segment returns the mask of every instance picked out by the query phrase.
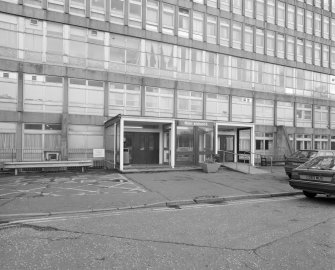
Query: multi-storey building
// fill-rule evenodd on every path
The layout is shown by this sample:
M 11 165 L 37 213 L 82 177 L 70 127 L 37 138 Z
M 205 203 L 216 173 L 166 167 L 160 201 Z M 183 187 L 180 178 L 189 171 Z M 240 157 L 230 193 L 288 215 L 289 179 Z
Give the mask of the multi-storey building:
M 1 0 L 0 8 L 0 159 L 33 160 L 49 159 L 49 153 L 54 153 L 53 158 L 74 159 L 92 158 L 92 149 L 106 149 L 107 164 L 124 170 L 124 164 L 167 164 L 171 167 L 202 162 L 207 154 L 223 150 L 238 153 L 257 153 L 281 159 L 284 153 L 298 149 L 335 149 L 335 1 L 324 0 L 94 0 Z M 247 157 L 226 154 L 224 158 L 230 162 Z

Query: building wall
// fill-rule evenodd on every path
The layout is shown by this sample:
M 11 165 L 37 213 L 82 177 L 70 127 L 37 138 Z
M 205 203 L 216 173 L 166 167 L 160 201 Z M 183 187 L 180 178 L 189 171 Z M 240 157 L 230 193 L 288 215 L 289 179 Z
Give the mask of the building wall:
M 280 141 L 276 126 L 287 125 L 287 134 L 293 141 L 293 146 L 330 147 L 332 137 L 335 141 L 335 131 L 331 130 L 335 123 L 335 17 L 331 1 L 315 1 L 315 7 L 307 1 L 273 1 L 274 9 L 271 1 L 206 1 L 183 1 L 169 0 L 161 1 L 129 0 L 124 2 L 122 14 L 117 12 L 121 1 L 102 1 L 104 9 L 88 0 L 81 5 L 74 6 L 69 0 L 62 1 L 9 0 L 0 2 L 0 34 L 8 38 L 9 42 L 0 42 L 0 83 L 2 91 L 0 95 L 0 126 L 7 127 L 9 133 L 13 129 L 6 124 L 11 123 L 16 125 L 16 148 L 24 148 L 25 123 L 42 123 L 43 136 L 48 135 L 46 129 L 48 124 L 61 124 L 60 137 L 63 158 L 68 158 L 72 140 L 81 132 L 85 138 L 83 145 L 74 145 L 79 148 L 99 147 L 91 140 L 102 138 L 99 129 L 105 120 L 119 113 L 132 115 L 248 122 L 256 122 L 256 148 L 260 153 L 273 154 Z M 302 11 L 304 15 L 303 28 L 298 22 Z M 296 23 L 292 24 L 289 18 L 292 14 Z M 141 17 L 136 17 L 136 10 L 140 11 Z M 162 106 L 155 106 L 155 101 L 161 102 Z M 260 11 L 263 3 L 264 13 Z

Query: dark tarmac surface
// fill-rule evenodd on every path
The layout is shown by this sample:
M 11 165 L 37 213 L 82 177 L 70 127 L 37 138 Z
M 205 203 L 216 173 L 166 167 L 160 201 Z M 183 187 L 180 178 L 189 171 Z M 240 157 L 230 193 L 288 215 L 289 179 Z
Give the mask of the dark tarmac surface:
M 221 168 L 218 173 L 212 173 L 208 174 L 201 171 L 182 171 L 122 174 L 114 171 L 92 170 L 85 173 L 67 171 L 63 172 L 22 173 L 17 176 L 10 174 L 0 174 L 0 221 L 5 221 L 12 217 L 59 214 L 64 212 L 97 211 L 112 209 L 147 206 L 153 205 L 157 206 L 169 204 L 188 204 L 216 199 L 232 199 L 246 196 L 250 197 L 278 195 L 289 193 L 301 193 L 290 187 L 283 167 L 274 167 L 273 173 L 258 175 L 249 175 Z

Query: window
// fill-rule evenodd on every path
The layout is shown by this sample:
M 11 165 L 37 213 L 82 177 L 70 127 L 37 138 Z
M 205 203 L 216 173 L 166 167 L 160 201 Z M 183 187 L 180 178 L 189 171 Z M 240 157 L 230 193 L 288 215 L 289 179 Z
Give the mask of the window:
M 17 107 L 18 95 L 18 78 L 17 73 L 10 72 L 4 71 L 0 71 L 0 111 L 5 110 L 16 111 Z
M 47 38 L 46 58 L 48 63 L 63 63 L 63 26 L 60 24 L 48 22 L 47 25 L 47 33 L 46 40 Z
M 178 47 L 178 71 L 181 73 L 188 74 L 190 71 L 190 49 L 185 47 Z
M 109 66 L 111 70 L 122 71 L 124 70 L 126 61 L 125 56 L 125 46 L 126 40 L 124 36 L 118 35 L 110 35 L 110 61 Z
M 141 87 L 138 85 L 125 84 L 115 83 L 110 83 L 109 88 L 109 116 L 114 116 L 118 114 L 131 115 L 141 115 Z
M 295 59 L 299 62 L 303 62 L 304 60 L 304 41 L 301 39 L 297 39 L 297 45 L 296 43 L 297 50 L 296 55 L 297 53 L 297 58 Z
M 315 85 L 314 87 L 313 85 L 313 74 L 312 72 L 300 69 L 296 69 L 296 95 L 310 97 L 312 97 Z
M 25 23 L 24 44 L 25 53 L 24 56 L 26 60 L 28 60 L 40 62 L 42 61 L 42 56 L 43 34 L 43 26 L 42 21 L 33 20 L 29 19 L 25 19 Z
M 329 39 L 329 17 L 325 16 L 323 16 L 323 38 L 328 39 Z
M 217 17 L 215 16 L 207 15 L 207 42 L 210 43 L 216 44 L 217 42 Z
M 23 0 L 23 4 L 29 6 L 41 8 L 42 4 L 42 0 Z
M 203 61 L 203 51 L 201 50 L 191 49 L 191 64 L 192 74 L 197 75 L 203 75 L 205 74 L 204 70 Z M 195 76 L 196 79 L 198 79 L 198 76 Z
M 210 82 L 212 82 L 216 83 L 217 73 L 217 53 L 205 52 L 205 64 L 207 80 Z
M 104 101 L 104 83 L 100 81 L 94 81 L 82 79 L 78 79 L 70 78 L 69 81 L 69 114 L 96 115 L 103 115 Z
M 321 44 L 317 43 L 314 43 L 314 64 L 320 66 L 321 64 Z
M 173 117 L 174 91 L 175 90 L 170 89 L 151 87 L 146 86 L 145 89 L 145 114 L 146 116 L 169 117 Z
M 248 59 L 239 58 L 235 57 L 231 57 L 231 77 L 232 81 L 231 82 L 233 87 L 248 89 L 252 88 L 252 61 Z
M 335 69 L 335 47 L 331 47 L 331 68 L 334 69 Z
M 3 58 L 9 58 L 13 59 L 17 58 L 18 50 L 18 18 L 14 16 L 12 16 L 5 14 L 0 14 L 0 37 L 1 35 L 0 42 L 0 56 Z
M 313 32 L 313 12 L 306 10 L 306 32 L 307 34 L 311 34 L 312 36 Z
M 322 66 L 328 68 L 329 68 L 329 46 L 325 45 L 324 43 L 322 46 Z
M 91 7 L 90 9 L 91 13 L 91 17 L 98 20 L 105 20 L 105 1 L 107 0 L 91 0 Z
M 241 23 L 235 22 L 233 22 L 232 45 L 233 48 L 237 49 L 241 49 L 242 32 L 241 30 L 242 28 Z
M 287 102 L 277 101 L 277 125 L 292 126 L 293 126 L 294 120 L 294 104 L 291 102 Z
M 292 60 L 293 62 L 294 58 L 295 46 L 294 37 L 288 36 L 286 38 L 286 46 L 287 48 L 286 53 L 286 57 L 288 60 Z
M 189 10 L 181 8 L 179 8 L 179 12 L 178 27 L 178 35 L 182 37 L 188 38 L 189 36 Z
M 274 56 L 275 50 L 275 33 L 273 31 L 267 30 L 267 43 L 266 54 L 270 56 Z
M 297 27 L 297 31 L 304 32 L 304 9 L 297 7 L 296 19 Z
M 142 26 L 142 0 L 129 0 L 129 7 L 128 16 L 129 16 L 128 20 L 129 26 L 139 28 L 143 27 Z
M 275 4 L 274 0 L 267 0 L 267 22 L 270 23 L 274 24 L 275 22 Z
M 112 23 L 123 24 L 124 24 L 124 5 L 125 1 L 123 0 L 110 0 L 111 9 L 110 16 L 110 20 Z
M 58 113 L 62 113 L 63 109 L 63 80 L 61 77 L 51 76 L 24 74 L 24 111 L 41 112 Z
M 217 8 L 217 0 L 207 0 L 207 6 L 215 8 Z
M 281 2 L 278 1 L 277 4 L 277 25 L 284 27 L 285 27 L 285 3 Z
M 162 16 L 162 31 L 163 33 L 173 35 L 174 33 L 174 17 L 175 19 L 174 10 L 174 6 L 172 5 L 167 4 L 163 3 Z
M 86 0 L 70 0 L 70 14 L 72 14 L 80 16 L 85 16 L 86 12 Z
M 218 81 L 220 85 L 224 86 L 228 86 L 228 84 L 230 77 L 229 73 L 230 71 L 230 66 L 229 61 L 230 57 L 226 55 L 220 54 L 218 56 L 219 64 L 218 69 L 219 76 Z
M 312 127 L 312 105 L 307 104 L 303 104 L 297 103 L 296 106 L 296 126 L 299 127 Z
M 87 29 L 70 26 L 70 30 L 69 51 L 69 63 L 73 65 L 84 67 L 86 67 L 87 49 Z
M 230 0 L 220 0 L 220 9 L 226 11 L 226 12 L 230 12 Z
M 330 127 L 328 128 L 334 129 L 335 125 L 335 107 L 330 107 Z M 334 141 L 332 144 L 334 145 L 334 148 L 331 149 L 335 149 L 335 141 L 335 136 L 332 136 L 332 140 Z
M 287 8 L 287 27 L 290 29 L 294 30 L 295 24 L 295 7 L 293 5 L 289 5 L 288 3 Z
M 228 47 L 229 47 L 230 35 L 230 21 L 227 19 L 221 18 L 220 21 L 220 45 L 222 45 Z
M 256 150 L 264 150 L 261 152 L 264 152 L 268 150 L 271 151 L 273 150 L 273 133 L 256 132 L 255 134 L 256 142 Z
M 253 37 L 254 39 L 253 31 L 253 27 L 246 25 L 245 24 L 244 31 L 244 50 L 248 51 L 253 52 Z
M 96 68 L 104 69 L 105 54 L 104 47 L 104 36 L 105 38 L 104 32 L 93 30 L 88 30 L 88 34 L 87 39 L 88 43 L 87 44 L 87 52 L 88 50 L 87 56 L 88 54 L 87 64 L 88 66 Z
M 264 30 L 262 29 L 257 28 L 256 31 L 256 53 L 263 54 L 264 54 Z
M 314 7 L 321 8 L 321 0 L 314 0 L 314 4 L 316 6 Z
M 233 9 L 233 13 L 240 15 L 242 15 L 242 0 L 234 0 L 232 1 Z
M 104 142 L 104 126 L 82 125 L 69 125 L 68 130 L 68 134 L 69 160 L 78 160 L 93 159 L 93 149 L 100 149 L 104 148 L 103 142 Z
M 264 21 L 264 0 L 256 0 L 256 19 L 262 21 Z
M 331 29 L 331 38 L 334 42 L 335 40 L 335 19 L 331 19 L 331 24 L 332 22 Z M 335 4 L 334 7 L 335 9 Z
M 197 40 L 201 40 L 202 42 L 203 38 L 204 22 L 204 17 L 203 13 L 198 12 L 194 11 L 193 14 L 193 39 Z
M 232 96 L 232 121 L 243 122 L 252 122 L 252 98 L 242 97 Z
M 23 161 L 38 161 L 47 160 L 46 151 L 52 151 L 61 152 L 61 124 L 57 124 L 49 123 L 51 124 L 33 123 L 25 123 L 24 126 L 23 143 L 24 147 L 23 152 Z
M 312 135 L 295 134 L 296 144 L 296 150 L 310 150 L 312 147 Z
M 228 121 L 229 109 L 229 97 L 230 96 L 217 94 L 207 93 L 206 96 L 206 119 L 211 120 L 215 120 Z
M 191 91 L 178 90 L 177 93 L 178 93 L 177 102 L 177 117 L 180 118 L 202 119 L 203 105 L 203 93 L 199 92 Z
M 277 34 L 277 57 L 282 58 L 284 58 L 285 52 L 285 39 L 284 35 L 280 34 Z
M 321 150 L 326 150 L 330 149 L 328 147 L 328 136 L 326 135 L 314 135 L 314 149 Z
M 244 6 L 245 10 L 244 11 L 244 15 L 247 17 L 253 18 L 254 6 L 253 7 L 254 3 L 254 0 L 244 0 Z
M 313 75 L 314 83 L 314 88 L 311 90 L 314 90 L 314 97 L 323 99 L 327 99 L 329 98 L 328 79 L 329 81 L 328 75 L 314 72 L 314 73 L 309 76 L 312 77 Z
M 273 100 L 256 99 L 256 124 L 266 125 L 270 125 L 273 126 L 274 124 L 274 104 Z
M 312 64 L 313 54 L 313 45 L 311 41 L 307 40 L 305 40 L 305 60 L 307 64 Z
M 314 105 L 314 128 L 328 128 L 328 108 L 329 107 L 325 106 Z
M 152 31 L 158 32 L 159 16 L 159 2 L 154 0 L 147 0 L 147 4 L 146 9 L 147 7 L 146 22 L 146 29 Z
M 16 123 L 6 122 L 0 122 L 0 150 L 2 154 L 0 156 L 0 160 L 1 162 L 6 161 L 15 161 L 16 159 Z
M 329 4 L 329 0 L 323 0 L 323 9 L 329 11 L 329 6 L 330 8 Z
M 64 1 L 66 0 L 48 0 L 48 4 L 47 6 L 48 10 L 56 11 L 60 12 L 64 12 L 64 7 L 65 3 Z
M 314 35 L 320 37 L 321 35 L 321 15 L 317 13 L 314 13 Z

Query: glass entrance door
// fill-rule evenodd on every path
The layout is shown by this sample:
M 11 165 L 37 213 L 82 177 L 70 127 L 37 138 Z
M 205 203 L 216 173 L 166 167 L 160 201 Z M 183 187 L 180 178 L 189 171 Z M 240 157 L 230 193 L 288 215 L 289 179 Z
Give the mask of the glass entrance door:
M 237 148 L 238 156 L 238 161 L 247 163 L 250 161 L 251 155 L 251 129 L 249 128 L 245 128 L 243 129 L 238 129 L 237 132 L 237 144 L 238 150 Z
M 222 151 L 223 155 L 223 161 L 226 162 L 234 162 L 234 135 L 221 135 L 219 136 L 220 144 L 220 150 Z

